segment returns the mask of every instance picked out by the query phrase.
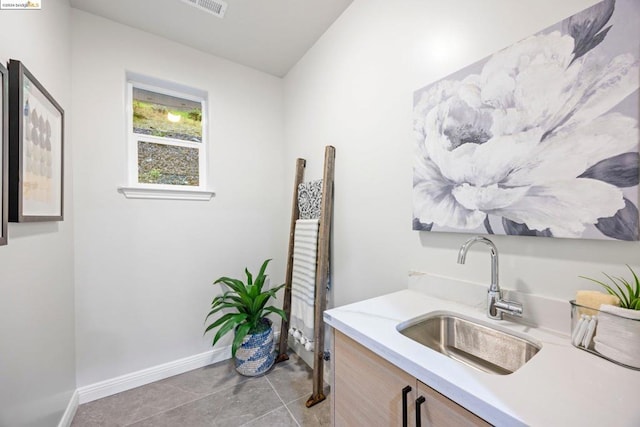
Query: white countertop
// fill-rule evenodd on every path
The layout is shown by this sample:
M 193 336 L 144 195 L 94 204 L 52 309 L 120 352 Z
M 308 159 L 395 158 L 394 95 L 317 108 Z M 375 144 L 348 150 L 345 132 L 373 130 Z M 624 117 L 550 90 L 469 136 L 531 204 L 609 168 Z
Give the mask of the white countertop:
M 569 426 L 640 426 L 640 372 L 622 367 L 572 346 L 567 335 L 516 323 L 508 320 L 497 321 L 488 319 L 481 309 L 437 298 L 412 290 L 398 292 L 325 311 L 324 320 L 328 324 L 494 425 Z M 485 373 L 457 362 L 402 335 L 396 329 L 399 324 L 434 311 L 452 312 L 525 335 L 542 343 L 542 348 L 529 362 L 512 374 L 500 375 Z M 567 302 L 567 323 L 570 314 Z

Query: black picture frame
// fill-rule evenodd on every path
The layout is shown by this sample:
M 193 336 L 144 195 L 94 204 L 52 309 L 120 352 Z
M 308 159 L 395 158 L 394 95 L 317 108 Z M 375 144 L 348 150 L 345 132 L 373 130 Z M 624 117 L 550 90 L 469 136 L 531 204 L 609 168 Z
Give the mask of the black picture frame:
M 8 123 L 9 96 L 8 85 L 8 70 L 0 63 L 0 245 L 6 245 L 8 241 Z
M 20 61 L 11 59 L 8 66 L 9 82 L 9 196 L 8 221 L 13 222 L 63 221 L 64 209 L 64 111 L 44 87 Z

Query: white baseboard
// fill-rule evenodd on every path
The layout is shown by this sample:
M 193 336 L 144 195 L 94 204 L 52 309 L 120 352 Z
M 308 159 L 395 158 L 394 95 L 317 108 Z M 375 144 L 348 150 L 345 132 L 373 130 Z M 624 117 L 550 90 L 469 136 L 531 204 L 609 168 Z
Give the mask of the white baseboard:
M 196 369 L 231 358 L 231 346 L 226 346 L 188 357 L 152 367 L 117 377 L 89 385 L 78 388 L 75 393 L 79 398 L 76 404 L 70 419 L 72 419 L 78 404 L 82 404 L 138 387 L 176 375 Z M 274 346 L 277 346 L 280 333 L 277 329 L 274 333 Z M 65 426 L 61 423 L 60 427 Z
M 79 400 L 80 404 L 89 402 L 157 381 L 195 369 L 196 369 L 221 361 L 231 358 L 231 347 L 227 346 L 185 358 L 152 367 L 82 387 L 78 388 Z
M 79 404 L 79 394 L 78 390 L 75 390 L 71 397 L 63 416 L 58 425 L 58 427 L 70 427 L 75 414 Z

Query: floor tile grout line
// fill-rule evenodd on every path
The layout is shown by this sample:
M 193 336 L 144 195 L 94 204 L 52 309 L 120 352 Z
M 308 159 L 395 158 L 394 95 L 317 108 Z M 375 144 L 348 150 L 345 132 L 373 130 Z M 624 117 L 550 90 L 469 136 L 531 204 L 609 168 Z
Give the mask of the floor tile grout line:
M 245 378 L 245 379 L 233 384 L 226 385 L 218 389 L 202 392 L 192 391 L 178 384 L 166 383 L 162 385 L 193 395 L 188 400 L 164 409 L 160 409 L 153 413 L 138 419 L 126 423 L 125 426 L 131 426 L 145 421 L 149 419 L 166 413 L 210 397 L 216 394 L 227 391 L 240 385 L 246 385 L 254 380 L 253 378 Z M 301 427 L 301 422 L 295 416 L 289 406 L 305 396 L 301 396 L 286 403 L 276 388 L 266 373 L 259 376 L 264 378 L 269 385 L 276 396 L 294 421 L 295 425 Z M 276 407 L 270 411 L 248 422 L 249 423 L 259 419 L 280 409 L 280 407 Z M 153 384 L 163 383 L 172 378 L 172 376 L 152 383 L 141 386 L 142 387 L 147 387 Z M 176 375 L 177 376 L 184 375 L 185 373 Z M 126 390 L 125 393 L 130 390 Z
M 285 405 L 284 405 L 277 407 L 268 412 L 242 424 L 240 427 L 246 426 L 246 425 L 250 424 L 279 410 L 283 407 L 285 407 Z
M 280 401 L 284 404 L 283 405 L 294 421 L 298 427 L 302 427 L 298 421 L 289 408 L 286 402 L 285 402 L 277 391 L 275 387 L 271 382 L 267 376 L 265 374 L 265 378 L 266 378 L 268 383 L 271 387 Z
M 229 389 L 238 385 L 246 383 L 254 378 L 247 378 L 246 380 L 239 382 L 235 384 L 222 387 L 215 391 L 208 393 L 204 394 L 200 396 L 184 402 L 175 406 L 162 410 L 140 419 L 130 423 L 128 423 L 123 427 L 128 427 L 153 417 L 173 410 L 200 400 L 211 396 L 224 390 Z M 195 394 L 197 393 L 191 392 L 180 387 L 175 385 L 167 384 L 171 387 L 174 387 L 179 389 L 184 392 Z M 154 384 L 155 383 L 151 383 L 147 385 Z
M 282 405 L 288 412 L 296 424 L 300 427 L 300 425 L 277 392 L 265 374 L 254 377 L 248 378 L 235 384 L 223 387 L 220 389 L 210 393 L 203 395 L 199 398 L 194 399 L 177 406 L 144 418 L 124 427 L 127 427 L 145 420 L 152 417 L 172 410 L 206 398 L 225 390 L 229 389 L 238 385 L 247 383 L 251 381 L 255 382 L 254 379 L 263 377 L 282 403 Z M 270 411 L 255 418 L 242 425 L 245 425 L 255 421 L 267 415 L 280 409 L 280 407 L 276 407 Z M 181 388 L 176 386 L 174 387 Z
M 123 427 L 128 427 L 136 424 L 146 420 L 153 417 L 157 416 L 181 407 L 192 403 L 210 396 L 210 395 L 215 393 L 211 393 L 204 396 L 187 401 L 184 402 L 176 406 L 162 410 L 150 415 L 130 423 L 127 424 Z
M 265 376 L 265 377 L 276 393 L 278 395 L 285 405 L 288 405 L 305 397 L 306 393 L 305 395 L 301 395 L 295 398 L 294 398 L 288 402 L 284 401 L 280 396 L 275 388 L 275 386 L 269 381 L 268 377 L 268 373 L 263 375 Z M 276 366 L 273 371 L 269 371 L 271 372 L 275 371 L 277 368 Z

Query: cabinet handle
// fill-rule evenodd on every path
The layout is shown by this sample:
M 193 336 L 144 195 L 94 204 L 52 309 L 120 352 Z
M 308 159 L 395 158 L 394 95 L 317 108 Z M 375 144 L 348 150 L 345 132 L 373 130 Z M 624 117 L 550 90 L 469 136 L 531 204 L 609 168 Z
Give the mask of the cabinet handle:
M 424 396 L 421 396 L 416 399 L 416 405 L 415 409 L 416 413 L 416 427 L 421 427 L 421 409 L 420 411 L 421 404 L 423 404 L 426 400 Z
M 411 386 L 407 386 L 402 389 L 402 403 L 403 407 L 402 410 L 402 415 L 403 419 L 402 424 L 403 427 L 407 427 L 408 425 L 408 416 L 407 411 L 408 413 L 407 402 L 407 396 L 409 392 L 411 392 L 412 388 Z

